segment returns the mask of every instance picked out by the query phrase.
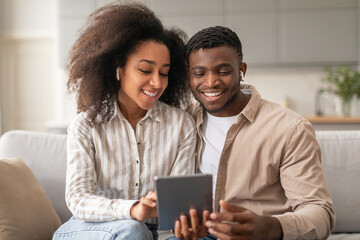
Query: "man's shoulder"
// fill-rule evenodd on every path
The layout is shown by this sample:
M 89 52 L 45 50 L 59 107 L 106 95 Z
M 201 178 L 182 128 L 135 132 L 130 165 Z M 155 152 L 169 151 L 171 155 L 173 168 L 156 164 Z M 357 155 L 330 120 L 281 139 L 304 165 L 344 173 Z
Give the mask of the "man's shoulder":
M 258 120 L 263 120 L 269 123 L 272 122 L 277 125 L 281 125 L 285 128 L 294 128 L 295 126 L 304 125 L 307 127 L 311 127 L 312 126 L 310 122 L 305 118 L 291 109 L 285 107 L 277 103 L 272 102 L 268 100 L 262 99 L 259 110 L 258 115 Z

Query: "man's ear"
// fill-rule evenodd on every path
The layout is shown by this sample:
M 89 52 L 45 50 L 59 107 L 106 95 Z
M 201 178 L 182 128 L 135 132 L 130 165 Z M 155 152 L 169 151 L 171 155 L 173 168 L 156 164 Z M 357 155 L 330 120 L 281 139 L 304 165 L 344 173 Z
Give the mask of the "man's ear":
M 240 72 L 243 72 L 243 77 L 245 77 L 246 72 L 247 68 L 247 64 L 244 62 L 242 62 L 239 66 L 239 75 L 241 75 Z

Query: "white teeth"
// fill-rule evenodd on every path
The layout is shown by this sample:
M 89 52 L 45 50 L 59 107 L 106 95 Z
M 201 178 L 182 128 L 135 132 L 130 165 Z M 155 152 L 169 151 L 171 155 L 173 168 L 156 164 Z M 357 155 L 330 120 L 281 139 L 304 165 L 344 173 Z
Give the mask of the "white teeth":
M 156 91 L 155 93 L 153 93 L 149 92 L 144 90 L 143 92 L 148 96 L 151 97 L 153 97 L 157 95 Z
M 207 92 L 209 93 L 205 92 L 204 91 L 204 95 L 210 97 L 214 97 L 219 95 L 223 92 Z

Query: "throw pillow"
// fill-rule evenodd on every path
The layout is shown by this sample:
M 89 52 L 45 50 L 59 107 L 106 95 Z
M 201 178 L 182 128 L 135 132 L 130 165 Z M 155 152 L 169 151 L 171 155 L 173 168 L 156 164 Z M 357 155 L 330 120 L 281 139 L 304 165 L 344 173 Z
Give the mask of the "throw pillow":
M 52 239 L 52 235 L 61 224 L 60 220 L 50 201 L 41 187 L 36 178 L 28 167 L 21 159 L 12 158 L 10 159 L 0 159 L 0 240 L 45 240 Z

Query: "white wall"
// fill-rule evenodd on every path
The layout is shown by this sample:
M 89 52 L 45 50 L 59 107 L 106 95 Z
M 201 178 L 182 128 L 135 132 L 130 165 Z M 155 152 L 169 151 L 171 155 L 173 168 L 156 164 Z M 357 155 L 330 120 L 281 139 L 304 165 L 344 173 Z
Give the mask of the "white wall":
M 0 79 L 0 102 L 3 108 L 1 125 L 4 131 L 16 128 L 33 130 L 46 131 L 50 127 L 62 127 L 67 125 L 76 114 L 74 98 L 67 94 L 65 85 L 67 77 L 64 67 L 64 62 L 67 56 L 67 52 L 76 38 L 76 32 L 91 11 L 111 0 L 0 0 L 0 35 L 1 43 L 0 54 L 1 58 Z M 314 98 L 317 90 L 321 84 L 320 80 L 324 73 L 323 67 L 319 65 L 282 66 L 264 66 L 253 64 L 251 58 L 248 64 L 248 71 L 245 77 L 245 82 L 255 85 L 264 98 L 280 103 L 288 97 L 292 109 L 305 116 L 315 114 Z M 291 4 L 304 4 L 301 0 L 266 0 L 240 1 L 248 4 L 248 10 L 232 11 L 231 4 L 239 5 L 239 1 L 231 0 L 188 0 L 184 1 L 166 0 L 141 0 L 158 13 L 166 25 L 175 25 L 185 28 L 190 36 L 202 27 L 231 22 L 223 14 L 241 14 L 254 13 L 253 8 L 263 7 L 272 10 L 272 4 L 283 4 L 287 2 Z M 263 40 L 257 44 L 254 38 L 247 36 L 240 36 L 244 46 L 245 62 L 247 57 L 248 48 L 259 46 L 259 52 L 266 51 L 276 57 L 276 53 L 268 49 L 261 50 Z M 320 5 L 330 3 L 328 11 L 340 3 L 334 0 L 315 0 L 304 2 L 308 4 Z M 180 7 L 186 3 L 196 7 L 180 12 L 172 10 L 177 3 Z M 345 0 L 350 4 L 360 0 Z M 257 27 L 252 31 L 263 31 Z M 360 21 L 357 25 L 360 33 Z M 275 57 L 271 57 L 266 61 L 271 61 Z M 360 115 L 359 106 L 356 113 Z M 330 115 L 332 110 L 328 109 Z
M 57 4 L 56 0 L 14 0 L 10 1 L 6 0 L 1 0 L 1 65 L 0 72 L 2 108 L 2 125 L 3 131 L 14 129 L 22 129 L 42 131 L 46 131 L 46 122 L 54 117 L 55 112 L 53 94 L 54 96 L 54 84 L 56 81 L 55 71 L 57 63 L 56 49 L 57 29 Z

